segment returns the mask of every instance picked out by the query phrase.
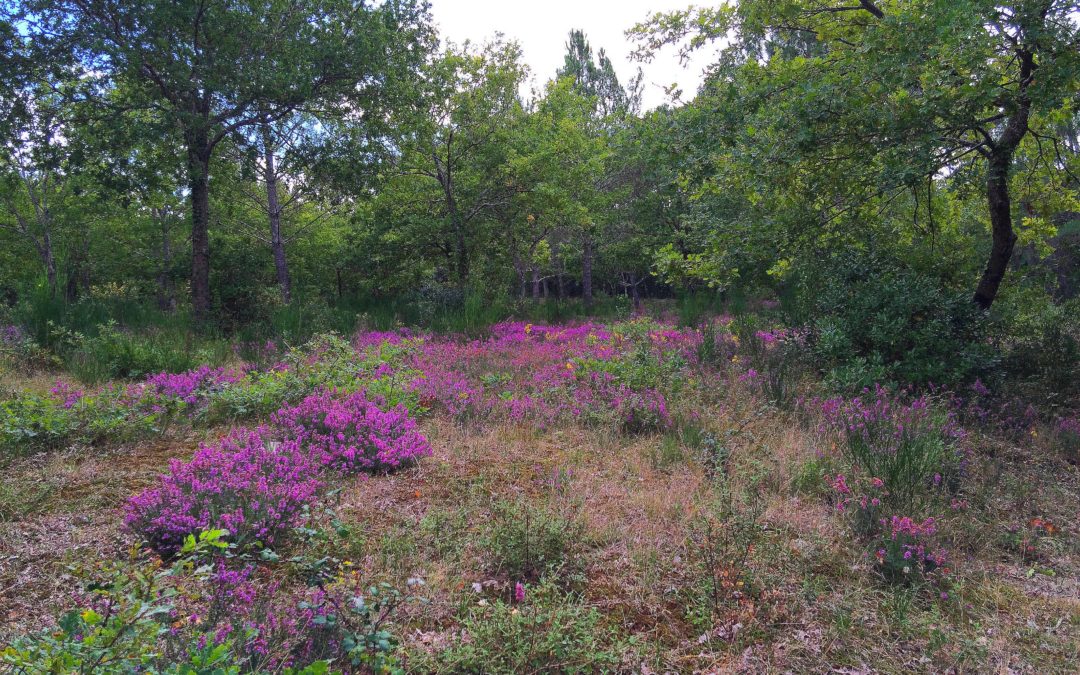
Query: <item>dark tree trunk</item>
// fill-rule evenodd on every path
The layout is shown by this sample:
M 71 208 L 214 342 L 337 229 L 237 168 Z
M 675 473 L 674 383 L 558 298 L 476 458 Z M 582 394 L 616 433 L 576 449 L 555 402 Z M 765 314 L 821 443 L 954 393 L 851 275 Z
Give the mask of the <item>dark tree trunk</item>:
M 1033 75 L 1036 66 L 1033 53 L 1025 49 L 1019 51 L 1017 55 L 1020 61 L 1019 90 L 1015 109 L 1010 113 L 1000 138 L 995 142 L 989 144 L 989 150 L 984 153 L 988 161 L 987 196 L 992 232 L 992 246 L 988 261 L 972 300 L 983 310 L 989 309 L 994 301 L 1009 264 L 1017 238 L 1013 229 L 1008 180 L 1014 153 L 1027 132 L 1031 103 L 1027 88 L 1033 81 Z
M 164 210 L 155 209 L 154 214 L 159 223 L 161 235 L 160 257 L 157 280 L 158 284 L 158 307 L 165 312 L 173 312 L 176 308 L 175 283 L 171 272 L 173 260 L 168 215 Z
M 584 237 L 582 264 L 582 277 L 583 297 L 586 308 L 591 308 L 593 303 L 593 285 L 592 272 L 594 252 L 592 238 L 587 232 Z
M 291 279 L 286 258 L 285 245 L 281 228 L 281 210 L 278 197 L 278 177 L 276 171 L 273 143 L 269 128 L 265 124 L 262 130 L 265 158 L 264 177 L 267 195 L 267 208 L 271 237 L 271 245 L 274 259 L 276 274 L 282 298 L 287 305 L 291 302 Z
M 532 299 L 539 302 L 541 286 L 540 277 L 538 268 L 535 265 L 532 269 Z
M 987 184 L 987 194 L 992 234 L 992 246 L 988 261 L 974 295 L 974 300 L 979 307 L 985 310 L 990 308 L 995 299 L 1011 258 L 1017 237 L 1013 229 L 1010 197 L 1008 183 L 1009 166 L 1011 162 L 1011 157 L 1003 160 L 995 156 L 990 161 Z
M 188 175 L 192 216 L 192 235 L 191 300 L 196 321 L 203 322 L 209 320 L 211 306 L 210 277 L 209 222 L 210 218 L 209 199 L 209 165 L 211 150 L 207 134 L 205 132 L 192 134 L 189 139 L 188 156 Z
M 55 297 L 57 292 L 58 285 L 57 274 L 57 269 L 49 227 L 47 225 L 42 235 L 41 255 L 45 268 L 50 297 Z

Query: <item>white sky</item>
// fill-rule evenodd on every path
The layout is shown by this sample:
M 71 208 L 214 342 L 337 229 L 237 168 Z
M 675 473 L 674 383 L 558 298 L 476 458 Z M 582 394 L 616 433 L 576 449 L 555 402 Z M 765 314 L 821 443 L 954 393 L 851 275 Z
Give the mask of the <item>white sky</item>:
M 676 82 L 682 88 L 684 101 L 693 98 L 699 84 L 703 67 L 711 62 L 714 51 L 706 47 L 685 67 L 680 65 L 676 48 L 667 47 L 648 64 L 630 62 L 629 55 L 634 46 L 624 35 L 624 31 L 657 11 L 668 11 L 686 8 L 693 0 L 432 0 L 432 12 L 443 38 L 459 43 L 469 40 L 480 43 L 501 31 L 508 39 L 516 39 L 522 47 L 524 61 L 529 65 L 534 84 L 539 88 L 554 75 L 563 62 L 567 37 L 570 30 L 576 28 L 584 31 L 594 53 L 604 47 L 622 83 L 626 83 L 640 66 L 644 72 L 643 106 L 649 110 L 665 101 L 664 87 Z

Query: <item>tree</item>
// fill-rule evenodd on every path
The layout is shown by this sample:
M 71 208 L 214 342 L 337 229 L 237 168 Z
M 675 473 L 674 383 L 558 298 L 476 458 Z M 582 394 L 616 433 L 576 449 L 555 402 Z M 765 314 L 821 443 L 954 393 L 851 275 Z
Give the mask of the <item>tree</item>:
M 642 74 L 640 70 L 625 89 L 619 82 L 612 65 L 604 50 L 600 49 L 595 60 L 591 48 L 582 30 L 572 30 L 569 34 L 563 66 L 558 72 L 558 77 L 568 79 L 579 94 L 591 101 L 591 119 L 587 124 L 597 138 L 609 138 L 627 123 L 640 109 Z M 595 223 L 588 219 L 579 229 L 582 247 L 582 285 L 585 304 L 591 306 L 593 299 L 593 270 L 596 254 Z M 598 190 L 612 190 L 621 182 L 609 171 L 598 177 L 592 188 Z
M 872 217 L 898 193 L 932 190 L 934 182 L 981 179 L 990 223 L 990 247 L 972 299 L 984 310 L 992 305 L 1009 264 L 1017 237 L 1009 180 L 1025 139 L 1043 139 L 1050 146 L 1060 142 L 1051 120 L 1080 101 L 1080 28 L 1077 3 L 1060 0 L 947 0 L 892 1 L 746 0 L 735 5 L 656 16 L 636 28 L 644 58 L 663 45 L 687 40 L 686 51 L 723 37 L 727 42 L 699 104 L 712 113 L 713 175 L 708 180 L 716 191 L 737 190 L 755 203 L 742 219 L 775 232 L 774 240 L 801 236 L 796 230 L 820 234 Z M 1052 152 L 1042 158 L 1060 172 L 1062 165 Z
M 373 7 L 359 0 L 186 0 L 180 3 L 169 0 L 24 0 L 22 18 L 43 60 L 68 50 L 79 57 L 84 95 L 96 97 L 108 113 L 152 110 L 180 130 L 184 146 L 192 226 L 191 294 L 196 317 L 206 319 L 211 308 L 209 228 L 210 222 L 210 167 L 215 148 L 230 134 L 265 121 L 283 119 L 300 108 L 338 104 L 346 100 L 366 113 L 376 108 L 378 92 L 403 51 L 426 24 L 426 7 L 411 0 L 400 0 Z M 124 100 L 113 103 L 101 93 L 117 87 L 123 88 Z

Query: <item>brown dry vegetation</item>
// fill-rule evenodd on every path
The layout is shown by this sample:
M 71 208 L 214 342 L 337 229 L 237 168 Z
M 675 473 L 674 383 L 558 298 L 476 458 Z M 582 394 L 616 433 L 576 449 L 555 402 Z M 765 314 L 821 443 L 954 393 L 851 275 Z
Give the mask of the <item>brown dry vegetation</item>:
M 439 652 L 462 637 L 461 616 L 508 594 L 512 581 L 492 558 L 486 539 L 504 503 L 525 504 L 575 526 L 557 582 L 602 614 L 602 624 L 621 637 L 622 671 L 642 672 L 1075 672 L 1080 656 L 1080 484 L 1077 467 L 1066 464 L 1035 437 L 1022 445 L 981 438 L 967 493 L 970 507 L 947 516 L 945 526 L 955 570 L 948 601 L 882 583 L 830 504 L 822 475 L 835 449 L 808 424 L 759 402 L 749 392 L 731 389 L 712 403 L 700 421 L 729 451 L 717 458 L 679 434 L 625 437 L 603 429 L 569 426 L 543 430 L 514 424 L 464 425 L 436 416 L 423 422 L 435 455 L 402 473 L 349 481 L 328 505 L 348 533 L 309 544 L 316 555 L 331 555 L 364 578 L 402 584 L 407 577 L 423 577 L 426 603 L 408 606 L 396 624 L 409 665 L 433 669 Z M 120 526 L 122 500 L 148 485 L 171 457 L 185 457 L 201 438 L 221 434 L 221 430 L 113 448 L 80 448 L 11 462 L 0 481 L 0 628 L 7 637 L 49 624 L 69 598 L 72 580 L 66 565 L 124 556 L 134 541 Z M 702 590 L 703 523 L 711 522 L 722 550 L 743 554 L 723 597 L 709 606 Z M 1019 537 L 1036 517 L 1055 523 L 1055 534 L 1038 539 L 1035 552 L 1022 551 Z M 734 512 L 757 526 L 743 539 L 723 520 Z

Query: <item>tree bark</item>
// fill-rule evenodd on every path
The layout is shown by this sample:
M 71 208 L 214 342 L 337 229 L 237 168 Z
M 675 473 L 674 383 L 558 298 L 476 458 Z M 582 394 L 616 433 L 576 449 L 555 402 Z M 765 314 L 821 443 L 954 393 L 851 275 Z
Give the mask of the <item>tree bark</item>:
M 176 308 L 175 285 L 171 272 L 172 264 L 172 251 L 168 215 L 164 209 L 154 209 L 154 216 L 158 221 L 161 234 L 159 267 L 157 280 L 158 284 L 158 305 L 160 310 L 166 312 L 173 312 Z
M 1012 223 L 1011 203 L 1008 184 L 1008 177 L 1011 158 L 1005 159 L 994 157 L 990 161 L 987 184 L 987 196 L 991 222 L 992 244 L 988 261 L 974 295 L 974 301 L 983 310 L 989 309 L 995 300 L 1001 283 L 1007 270 L 1017 239 Z
M 540 290 L 541 286 L 540 281 L 540 277 L 538 267 L 533 266 L 531 271 L 532 277 L 532 298 L 534 302 L 538 302 L 540 298 Z
M 195 320 L 201 323 L 210 319 L 211 300 L 209 275 L 210 271 L 209 228 L 210 213 L 209 204 L 209 165 L 211 149 L 207 134 L 204 132 L 191 134 L 188 144 L 188 174 L 192 220 L 192 236 L 191 297 Z
M 284 241 L 281 228 L 281 210 L 278 197 L 278 178 L 276 170 L 273 141 L 268 125 L 263 125 L 262 132 L 265 160 L 264 175 L 267 197 L 267 208 L 271 237 L 271 244 L 277 278 L 283 302 L 287 304 L 291 303 L 291 281 L 286 256 Z
M 47 281 L 50 293 L 50 297 L 55 297 L 57 292 L 58 285 L 57 274 L 57 269 L 49 225 L 46 223 L 43 231 L 41 249 L 40 251 L 46 271 Z
M 1021 49 L 1017 55 L 1020 61 L 1019 90 L 1015 107 L 1009 116 L 1001 136 L 996 142 L 990 143 L 990 149 L 985 153 L 988 161 L 988 170 L 986 191 L 991 223 L 992 245 L 988 261 L 972 300 L 985 311 L 992 306 L 1009 264 L 1017 238 L 1013 228 L 1008 180 L 1015 152 L 1028 130 L 1031 101 L 1026 88 L 1031 84 L 1036 66 L 1033 52 Z
M 582 264 L 582 278 L 583 296 L 585 307 L 591 309 L 593 302 L 593 284 L 592 273 L 594 252 L 592 238 L 587 232 L 584 236 Z

